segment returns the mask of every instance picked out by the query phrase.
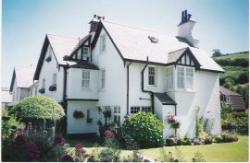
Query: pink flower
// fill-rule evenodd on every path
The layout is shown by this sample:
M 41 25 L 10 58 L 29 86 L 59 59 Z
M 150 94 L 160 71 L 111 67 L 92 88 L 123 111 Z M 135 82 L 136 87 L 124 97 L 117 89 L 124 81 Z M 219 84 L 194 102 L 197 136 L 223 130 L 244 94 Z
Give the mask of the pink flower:
M 75 150 L 77 154 L 84 153 L 87 151 L 85 150 L 83 145 L 79 143 L 80 144 L 75 145 Z
M 109 130 L 107 130 L 104 132 L 104 136 L 107 137 L 113 137 L 114 135 L 115 134 L 111 131 Z

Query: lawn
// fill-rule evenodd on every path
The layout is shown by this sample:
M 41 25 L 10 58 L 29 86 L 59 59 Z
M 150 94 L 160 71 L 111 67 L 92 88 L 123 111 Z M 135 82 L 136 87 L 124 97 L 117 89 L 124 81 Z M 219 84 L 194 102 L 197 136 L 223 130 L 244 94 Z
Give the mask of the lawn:
M 229 162 L 227 161 L 234 162 L 247 162 L 248 160 L 248 136 L 240 136 L 238 142 L 230 143 L 214 144 L 210 145 L 190 146 L 177 146 L 178 149 L 182 152 L 184 156 L 186 161 L 191 161 L 194 154 L 198 151 L 203 154 L 206 161 L 212 162 L 216 161 L 217 162 Z M 160 160 L 160 148 L 150 148 L 152 149 L 148 149 L 140 150 L 140 151 L 143 155 L 159 160 Z M 164 148 L 167 152 L 170 151 L 174 154 L 176 151 L 175 147 L 164 147 Z
M 233 60 L 233 59 L 240 58 L 248 59 L 249 57 L 249 52 L 240 52 L 238 53 L 234 53 L 230 54 L 217 57 L 213 57 L 216 59 L 225 59 L 229 58 Z
M 176 148 L 178 148 L 182 153 L 183 154 L 186 161 L 192 161 L 192 158 L 196 152 L 198 152 L 202 153 L 206 161 L 215 162 L 213 161 L 220 162 L 247 162 L 248 160 L 248 136 L 239 136 L 239 140 L 238 142 L 230 143 L 226 143 L 207 145 L 188 146 L 164 147 L 164 148 L 166 152 L 172 152 L 174 155 L 176 152 Z M 67 142 L 71 145 L 69 146 L 74 147 L 74 145 L 78 143 L 81 143 L 86 146 L 88 150 L 89 148 L 89 152 L 95 148 L 96 143 L 94 143 L 94 139 L 84 139 L 86 140 L 78 139 L 68 139 Z M 151 148 L 149 149 L 145 149 L 139 150 L 142 155 L 161 161 L 160 152 L 160 148 Z M 131 154 L 133 152 L 126 150 L 122 150 L 122 154 L 121 152 L 122 157 L 124 157 Z M 103 147 L 99 147 L 97 148 L 101 148 Z

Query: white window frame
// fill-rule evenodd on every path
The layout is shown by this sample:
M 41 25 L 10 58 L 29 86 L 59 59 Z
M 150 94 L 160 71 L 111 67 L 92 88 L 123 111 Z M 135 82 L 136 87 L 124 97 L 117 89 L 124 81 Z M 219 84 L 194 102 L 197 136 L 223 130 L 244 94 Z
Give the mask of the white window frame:
M 176 83 L 177 89 L 185 89 L 185 67 L 181 66 L 178 66 L 176 70 L 176 80 L 177 78 Z M 181 70 L 183 70 L 183 76 L 179 76 L 179 70 L 183 69 Z M 179 81 L 180 83 L 181 81 L 183 86 L 181 88 L 179 84 L 180 84 Z M 182 78 L 182 80 L 178 79 L 181 78 Z
M 167 80 L 166 78 L 167 85 L 167 89 L 170 90 L 174 89 L 174 84 L 175 86 L 174 81 L 174 69 L 172 65 L 171 67 L 167 67 L 166 70 L 166 74 Z
M 130 114 L 134 114 L 141 112 L 149 112 L 144 110 L 146 109 L 147 111 L 149 107 L 152 113 L 152 107 L 150 106 L 130 106 Z M 135 109 L 135 108 L 139 110 L 136 112 L 135 113 L 133 109 L 133 113 L 132 112 L 132 108 Z
M 83 89 L 89 89 L 90 87 L 90 71 L 88 70 L 82 70 L 82 73 L 81 86 Z
M 177 91 L 178 90 L 193 91 L 194 91 L 195 81 L 195 68 L 193 67 L 181 66 L 177 66 L 175 75 L 176 75 L 175 79 L 176 80 L 175 82 Z M 184 70 L 183 80 L 184 84 L 184 85 L 183 89 L 182 87 L 179 87 L 178 82 L 179 78 L 178 80 L 178 69 L 180 69 L 180 68 Z M 192 84 L 190 88 L 186 85 L 188 85 L 187 80 L 188 80 L 187 77 L 188 79 L 187 74 L 187 69 L 192 70 L 193 75 L 192 78 Z
M 185 70 L 185 83 L 186 83 L 185 85 L 186 87 L 185 86 L 186 90 L 193 90 L 194 86 L 194 68 L 190 67 L 186 67 Z M 189 81 L 189 77 L 191 81 L 191 84 L 189 88 L 189 82 L 188 84 Z M 189 75 L 190 72 L 191 72 L 192 73 L 192 77 L 190 76 Z M 190 69 L 192 71 L 188 72 Z

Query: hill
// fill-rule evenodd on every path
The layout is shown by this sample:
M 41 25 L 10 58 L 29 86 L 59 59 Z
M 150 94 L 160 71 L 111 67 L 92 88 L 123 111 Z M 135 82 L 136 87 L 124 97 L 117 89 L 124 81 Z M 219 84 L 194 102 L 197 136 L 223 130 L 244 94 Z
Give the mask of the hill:
M 225 71 L 225 73 L 220 75 L 220 85 L 221 85 L 235 92 L 236 92 L 240 93 L 243 97 L 248 107 L 248 98 L 249 78 L 249 53 L 248 51 L 246 52 L 242 52 L 227 54 L 212 58 L 221 66 L 222 66 Z

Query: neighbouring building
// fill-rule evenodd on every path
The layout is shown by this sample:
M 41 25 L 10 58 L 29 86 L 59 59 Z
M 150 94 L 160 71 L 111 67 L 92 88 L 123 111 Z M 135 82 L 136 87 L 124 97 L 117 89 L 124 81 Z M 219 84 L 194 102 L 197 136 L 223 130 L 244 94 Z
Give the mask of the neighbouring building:
M 233 110 L 238 111 L 242 111 L 246 110 L 245 104 L 243 99 L 242 95 L 239 94 L 228 89 L 221 86 L 220 89 L 220 97 L 221 101 L 231 105 Z
M 9 92 L 9 89 L 5 87 L 2 87 L 1 92 L 1 108 L 3 109 L 9 107 L 12 102 L 12 96 Z
M 180 123 L 180 127 L 177 132 L 177 135 L 195 137 L 195 116 L 207 118 L 211 125 L 211 134 L 217 134 L 221 132 L 220 111 L 219 76 L 224 70 L 210 58 L 209 54 L 198 47 L 198 40 L 192 37 L 192 30 L 196 22 L 190 18 L 192 16 L 183 10 L 180 24 L 178 26 L 178 36 L 171 36 L 167 33 L 160 33 L 152 31 L 119 24 L 107 21 L 102 17 L 95 15 L 90 22 L 90 30 L 88 34 L 81 39 L 61 36 L 51 34 L 47 34 L 44 41 L 33 79 L 38 81 L 38 86 L 39 94 L 45 95 L 53 98 L 63 105 L 66 111 L 67 123 L 67 134 L 93 134 L 98 133 L 98 127 L 97 122 L 108 123 L 114 122 L 121 125 L 126 117 L 141 111 L 151 112 L 157 115 L 162 121 L 164 125 L 164 137 L 175 135 L 174 129 L 171 129 L 167 119 L 168 115 L 174 115 Z M 106 121 L 102 113 L 109 113 L 108 118 Z
M 23 99 L 28 96 L 35 95 L 37 94 L 37 88 L 38 86 L 36 81 L 33 81 L 34 69 L 34 67 L 32 66 L 28 66 L 24 67 L 16 67 L 14 68 L 12 77 L 9 91 L 12 96 L 12 101 L 11 105 L 15 105 Z

